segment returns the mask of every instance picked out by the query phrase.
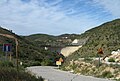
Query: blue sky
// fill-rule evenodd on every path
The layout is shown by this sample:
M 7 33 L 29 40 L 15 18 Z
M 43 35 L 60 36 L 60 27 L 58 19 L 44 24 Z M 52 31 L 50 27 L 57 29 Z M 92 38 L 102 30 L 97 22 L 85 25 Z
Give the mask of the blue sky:
M 97 26 L 105 22 L 110 21 L 115 19 L 120 18 L 120 0 L 0 0 L 0 26 L 12 30 L 16 33 L 20 35 L 28 35 L 32 34 L 41 33 L 55 35 L 59 35 L 65 33 L 75 33 L 80 34 L 86 31 L 87 30 Z

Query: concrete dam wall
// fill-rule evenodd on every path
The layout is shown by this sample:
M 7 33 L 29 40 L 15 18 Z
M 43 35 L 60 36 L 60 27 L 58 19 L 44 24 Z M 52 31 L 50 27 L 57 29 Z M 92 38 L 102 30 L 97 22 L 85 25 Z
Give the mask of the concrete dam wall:
M 66 57 L 78 50 L 78 49 L 82 47 L 83 46 L 68 46 L 61 49 L 61 54 L 62 54 Z

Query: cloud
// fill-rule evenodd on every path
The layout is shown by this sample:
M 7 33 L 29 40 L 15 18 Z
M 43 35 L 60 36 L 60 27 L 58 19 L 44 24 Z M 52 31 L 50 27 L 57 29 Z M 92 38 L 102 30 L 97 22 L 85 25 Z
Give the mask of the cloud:
M 109 0 L 94 0 L 97 4 L 101 5 L 104 9 L 106 11 L 110 13 L 114 16 L 116 17 L 120 17 L 120 0 L 111 0 L 113 1 Z
M 108 0 L 101 2 L 98 0 L 97 1 L 91 0 L 85 0 L 87 1 L 81 0 L 3 0 L 1 1 L 0 2 L 0 25 L 7 27 L 10 29 L 11 29 L 17 33 L 18 34 L 27 35 L 33 33 L 43 33 L 52 34 L 56 35 L 64 33 L 80 33 L 84 32 L 84 31 L 96 26 L 110 19 L 111 19 L 115 18 L 111 16 L 119 16 L 119 11 L 117 11 L 117 8 L 115 8 L 116 10 L 113 11 L 112 7 L 108 7 L 111 5 L 106 5 L 106 4 Z M 116 3 L 116 6 L 112 6 L 115 7 L 120 6 Z M 117 13 L 117 14 L 115 13 L 116 11 Z M 112 15 L 110 14 L 111 12 L 112 14 Z

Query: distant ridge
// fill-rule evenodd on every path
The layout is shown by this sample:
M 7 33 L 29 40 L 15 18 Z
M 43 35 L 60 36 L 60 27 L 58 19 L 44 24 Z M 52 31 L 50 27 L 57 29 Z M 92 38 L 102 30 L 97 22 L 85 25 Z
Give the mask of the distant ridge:
M 38 46 L 45 45 L 50 45 L 54 46 L 59 45 L 57 46 L 62 45 L 60 46 L 64 45 L 62 46 L 66 45 L 71 44 L 74 39 L 79 38 L 80 35 L 76 34 L 64 34 L 57 36 L 50 35 L 46 34 L 31 34 L 33 35 L 25 36 L 23 37 L 27 40 L 29 40 Z

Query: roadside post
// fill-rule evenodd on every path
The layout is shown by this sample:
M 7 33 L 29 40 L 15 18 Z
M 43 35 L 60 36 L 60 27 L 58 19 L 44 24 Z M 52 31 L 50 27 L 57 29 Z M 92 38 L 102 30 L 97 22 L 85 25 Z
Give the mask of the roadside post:
M 102 48 L 99 48 L 98 51 L 99 60 L 98 63 L 98 67 L 100 67 L 101 63 L 100 59 L 100 55 L 104 53 L 103 52 Z
M 10 54 L 9 58 L 11 63 L 12 60 L 12 54 L 11 53 L 13 52 L 8 53 Z

